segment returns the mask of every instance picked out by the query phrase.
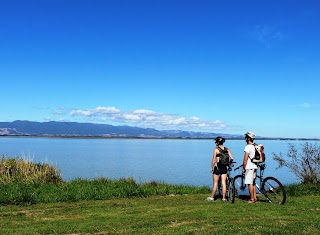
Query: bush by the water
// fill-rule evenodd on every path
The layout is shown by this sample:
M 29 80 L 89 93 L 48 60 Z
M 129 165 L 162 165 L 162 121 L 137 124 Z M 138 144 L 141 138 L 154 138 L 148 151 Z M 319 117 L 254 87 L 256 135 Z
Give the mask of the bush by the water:
M 302 183 L 304 184 L 293 184 L 285 186 L 287 196 L 319 196 L 320 194 L 320 184 L 318 183 L 310 183 L 306 184 Z
M 307 142 L 301 145 L 300 152 L 295 145 L 289 143 L 289 148 L 287 152 L 287 158 L 283 157 L 281 151 L 279 154 L 273 153 L 273 159 L 278 162 L 280 168 L 284 166 L 288 168 L 294 174 L 305 184 L 314 183 L 320 183 L 320 147 L 316 144 L 311 144 Z
M 34 163 L 29 160 L 21 158 L 9 158 L 2 156 L 0 159 L 0 183 L 3 184 L 15 182 L 36 183 L 62 183 L 62 178 L 60 172 L 54 167 L 47 163 L 42 164 L 38 163 Z

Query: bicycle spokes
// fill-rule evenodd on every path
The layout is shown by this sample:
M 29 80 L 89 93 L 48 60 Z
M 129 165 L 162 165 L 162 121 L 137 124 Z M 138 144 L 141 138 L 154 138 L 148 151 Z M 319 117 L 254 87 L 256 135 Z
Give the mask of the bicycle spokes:
M 286 199 L 286 195 L 284 187 L 282 185 L 276 178 L 272 177 L 268 177 L 264 179 L 262 187 L 263 187 L 263 192 L 266 197 L 269 201 L 270 202 L 280 204 L 284 204 Z
M 227 197 L 229 202 L 234 203 L 235 197 L 235 190 L 233 180 L 231 179 L 232 180 L 228 180 L 227 193 Z
M 236 196 L 239 197 L 240 194 L 246 194 L 245 188 L 246 190 L 246 185 L 244 183 L 243 177 L 242 175 L 238 175 L 234 177 L 234 189 L 235 187 L 234 191 Z

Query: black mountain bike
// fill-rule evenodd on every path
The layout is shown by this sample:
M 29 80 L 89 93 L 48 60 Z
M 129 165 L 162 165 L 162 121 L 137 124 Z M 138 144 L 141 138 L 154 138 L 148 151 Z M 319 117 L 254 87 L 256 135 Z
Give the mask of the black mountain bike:
M 259 174 L 257 174 L 255 182 L 256 186 L 257 194 L 262 194 L 266 198 L 268 202 L 278 204 L 284 204 L 286 200 L 286 193 L 285 189 L 278 179 L 277 179 L 273 177 L 268 177 L 264 178 L 263 175 L 266 165 L 264 164 L 259 164 L 258 167 L 257 171 L 259 171 Z M 248 188 L 244 181 L 244 177 L 243 173 L 235 176 L 233 180 L 235 192 L 235 196 L 239 198 L 239 195 L 247 195 L 248 193 Z M 234 169 L 235 170 L 241 169 L 242 171 L 242 165 Z M 256 182 L 259 181 L 259 184 Z
M 231 175 L 232 168 L 236 162 L 229 162 L 231 163 L 227 166 L 227 170 L 226 187 L 227 188 L 226 193 L 227 200 L 231 203 L 234 203 L 235 199 L 235 190 L 233 182 L 234 182 L 234 178 Z M 221 177 L 220 177 L 218 186 L 217 190 L 219 195 L 222 196 L 222 190 Z

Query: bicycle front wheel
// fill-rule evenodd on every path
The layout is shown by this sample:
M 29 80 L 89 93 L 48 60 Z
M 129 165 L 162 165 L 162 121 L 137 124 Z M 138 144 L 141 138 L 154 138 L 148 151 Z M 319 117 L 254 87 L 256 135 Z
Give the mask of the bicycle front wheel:
M 230 203 L 234 203 L 235 197 L 235 192 L 234 183 L 233 179 L 229 179 L 227 183 L 227 196 L 228 200 Z
M 239 195 L 247 194 L 246 190 L 246 186 L 244 182 L 244 176 L 242 175 L 238 175 L 234 177 L 233 181 L 234 195 L 237 197 L 239 197 Z
M 280 181 L 273 177 L 267 177 L 263 180 L 262 185 L 262 192 L 264 195 L 269 201 L 269 202 L 279 204 L 284 204 L 286 200 L 286 193 L 284 188 Z

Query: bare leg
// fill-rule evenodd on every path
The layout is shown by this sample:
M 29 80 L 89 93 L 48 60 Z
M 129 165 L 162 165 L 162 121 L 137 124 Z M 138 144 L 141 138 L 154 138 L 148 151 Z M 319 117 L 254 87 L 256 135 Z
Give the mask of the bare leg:
M 256 185 L 254 183 L 253 188 L 253 197 L 256 202 L 257 200 L 256 189 Z
M 220 176 L 218 175 L 213 174 L 213 186 L 212 193 L 211 197 L 214 198 L 215 196 L 218 185 L 219 179 Z
M 222 195 L 223 199 L 226 199 L 226 182 L 227 174 L 222 174 L 221 177 L 222 191 Z
M 250 201 L 248 202 L 252 202 L 250 203 L 257 201 L 256 190 L 255 179 L 255 175 L 256 173 L 254 169 L 254 171 L 250 170 L 248 171 L 247 169 L 246 174 L 246 178 L 247 176 L 251 177 L 251 173 L 253 173 L 253 182 L 252 184 L 248 184 L 250 195 Z
M 252 202 L 256 201 L 257 197 L 256 196 L 256 189 L 255 185 L 251 184 L 249 184 L 249 188 L 250 196 Z

